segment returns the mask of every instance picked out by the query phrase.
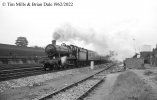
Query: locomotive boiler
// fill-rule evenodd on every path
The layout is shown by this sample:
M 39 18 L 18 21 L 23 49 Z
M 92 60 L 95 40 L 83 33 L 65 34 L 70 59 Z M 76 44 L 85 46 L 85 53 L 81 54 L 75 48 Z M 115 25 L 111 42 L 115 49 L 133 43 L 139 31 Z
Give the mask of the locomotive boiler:
M 87 65 L 89 65 L 91 61 L 93 61 L 97 64 L 102 63 L 104 60 L 104 58 L 102 62 L 102 56 L 98 55 L 96 52 L 79 47 L 78 47 L 74 45 L 67 45 L 64 43 L 60 45 L 62 46 L 56 45 L 56 40 L 52 40 L 52 44 L 47 45 L 45 48 L 45 52 L 47 56 L 47 57 L 42 60 L 43 66 L 44 64 L 44 68 L 45 70 L 56 69 L 64 69 L 74 67 L 79 67 Z

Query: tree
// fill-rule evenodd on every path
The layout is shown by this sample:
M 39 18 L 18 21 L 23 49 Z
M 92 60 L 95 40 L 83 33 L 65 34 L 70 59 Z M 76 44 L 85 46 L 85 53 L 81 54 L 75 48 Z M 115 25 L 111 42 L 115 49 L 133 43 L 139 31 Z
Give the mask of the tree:
M 15 43 L 17 46 L 26 47 L 27 47 L 28 43 L 28 39 L 27 41 L 26 37 L 18 37 Z

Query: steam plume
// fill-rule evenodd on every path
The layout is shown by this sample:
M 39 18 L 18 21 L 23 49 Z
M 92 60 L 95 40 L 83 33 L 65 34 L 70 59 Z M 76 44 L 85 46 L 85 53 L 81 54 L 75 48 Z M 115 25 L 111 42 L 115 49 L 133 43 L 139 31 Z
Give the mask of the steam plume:
M 70 41 L 77 45 L 85 48 L 95 50 L 99 52 L 97 53 L 103 53 L 105 52 L 105 48 L 107 48 L 107 45 L 106 40 L 104 36 L 103 34 L 103 36 L 99 36 L 94 30 L 95 29 L 87 29 L 89 30 L 78 29 L 80 28 L 76 29 L 76 28 L 71 26 L 70 24 L 67 24 L 59 28 L 57 28 L 53 34 L 53 38 L 59 41 L 61 41 L 65 42 Z
M 112 32 L 106 34 L 104 33 L 99 34 L 98 32 L 97 34 L 93 28 L 87 29 L 82 29 L 78 27 L 75 27 L 69 24 L 66 24 L 62 26 L 58 28 L 57 27 L 53 34 L 53 38 L 57 40 L 58 41 L 65 42 L 69 42 L 73 44 L 87 49 L 96 51 L 100 54 L 104 55 L 108 53 L 110 50 L 115 51 L 117 55 L 116 55 L 118 59 L 124 59 L 126 56 L 131 55 L 132 55 L 133 51 L 132 45 L 130 37 L 132 37 L 129 32 L 131 31 L 127 30 L 115 30 Z

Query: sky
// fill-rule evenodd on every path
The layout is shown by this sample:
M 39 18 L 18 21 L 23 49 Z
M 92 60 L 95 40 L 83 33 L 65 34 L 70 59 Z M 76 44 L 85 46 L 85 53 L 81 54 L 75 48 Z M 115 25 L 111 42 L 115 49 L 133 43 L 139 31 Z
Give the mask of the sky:
M 46 45 L 51 43 L 52 39 L 57 39 L 57 43 L 62 43 L 64 42 L 68 44 L 72 44 L 77 45 L 81 47 L 96 51 L 100 54 L 106 55 L 110 51 L 115 51 L 117 54 L 115 58 L 121 60 L 122 60 L 128 57 L 132 57 L 135 52 L 141 51 L 141 45 L 150 45 L 154 48 L 157 43 L 157 0 L 9 0 L 0 0 L 0 43 L 7 44 L 15 44 L 15 40 L 20 36 L 26 37 L 29 42 L 28 46 L 32 46 L 36 45 L 40 46 L 45 47 Z M 61 3 L 59 2 L 66 3 L 70 3 L 74 6 L 44 6 L 43 4 L 44 2 L 53 4 L 54 2 Z M 16 6 L 16 3 L 20 2 L 25 3 L 25 4 L 34 2 L 35 3 L 42 4 L 42 6 Z M 15 4 L 15 6 L 8 5 L 10 4 Z

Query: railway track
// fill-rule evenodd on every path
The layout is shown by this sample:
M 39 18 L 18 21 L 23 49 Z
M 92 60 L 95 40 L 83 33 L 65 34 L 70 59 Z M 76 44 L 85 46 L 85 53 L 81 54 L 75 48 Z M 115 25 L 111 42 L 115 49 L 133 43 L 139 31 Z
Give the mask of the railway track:
M 89 92 L 91 91 L 98 85 L 102 82 L 103 82 L 106 76 L 106 74 L 110 71 L 108 71 L 112 65 L 107 66 L 105 69 L 104 69 L 90 76 L 78 81 L 79 82 L 76 82 L 62 88 L 62 89 L 55 91 L 51 93 L 46 94 L 38 98 L 34 99 L 35 100 L 81 100 L 88 95 Z
M 9 70 L 13 69 L 24 68 L 32 68 L 32 66 L 35 67 L 43 66 L 40 64 L 3 64 L 1 65 L 0 66 L 0 70 L 8 70 L 11 69 Z
M 64 70 L 64 69 L 49 71 L 44 71 L 42 65 L 38 64 L 32 65 L 34 64 L 24 64 L 22 65 L 1 65 L 0 68 L 0 81 L 5 81 L 7 80 L 20 78 L 30 76 L 44 74 L 53 72 L 62 71 Z M 68 70 L 71 68 L 67 69 L 66 70 Z M 71 70 L 72 69 L 73 69 L 72 67 Z
M 15 65 L 11 66 L 11 65 L 9 66 L 0 66 L 0 83 L 1 81 L 5 81 L 7 80 L 20 78 L 30 76 L 44 74 L 54 72 L 61 71 L 65 70 L 66 69 L 63 69 L 62 69 L 50 71 L 44 71 L 42 65 L 20 65 L 22 66 L 18 65 L 17 66 Z M 67 69 L 66 70 L 74 69 L 75 68 L 69 68 Z
M 29 67 L 31 66 L 27 67 L 23 67 L 19 68 L 21 67 L 17 68 L 8 69 L 4 68 L 6 69 L 1 69 L 0 72 L 0 81 L 3 81 L 11 79 L 16 79 L 17 78 L 29 76 L 38 74 L 45 73 L 42 69 L 42 67 L 40 66 L 35 66 Z

